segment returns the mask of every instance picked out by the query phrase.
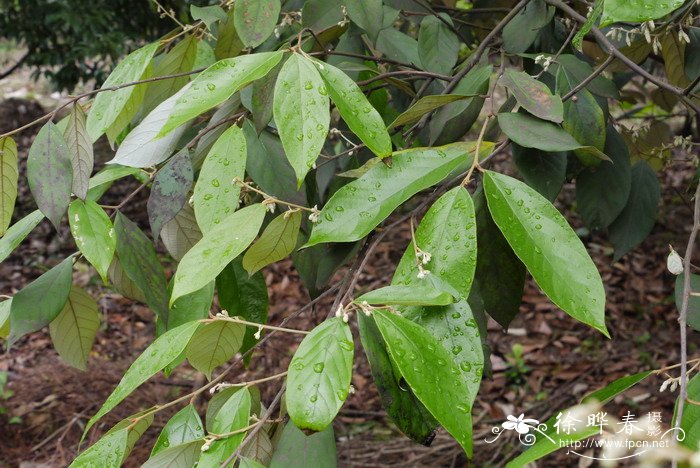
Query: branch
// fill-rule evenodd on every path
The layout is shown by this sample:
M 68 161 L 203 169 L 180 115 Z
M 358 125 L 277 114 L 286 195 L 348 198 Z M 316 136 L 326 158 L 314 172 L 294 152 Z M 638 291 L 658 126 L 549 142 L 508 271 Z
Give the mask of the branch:
M 26 60 L 30 55 L 31 54 L 31 50 L 25 53 L 18 61 L 9 68 L 6 70 L 2 72 L 0 72 L 0 79 L 4 79 L 5 78 L 11 74 L 16 70 L 23 65 Z

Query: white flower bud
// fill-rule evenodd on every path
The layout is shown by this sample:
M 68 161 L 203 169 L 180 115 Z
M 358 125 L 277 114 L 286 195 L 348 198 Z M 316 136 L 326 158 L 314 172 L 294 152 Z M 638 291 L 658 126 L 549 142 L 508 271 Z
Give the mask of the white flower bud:
M 674 275 L 678 275 L 682 273 L 684 269 L 683 261 L 679 254 L 678 254 L 672 247 L 667 259 L 667 270 Z

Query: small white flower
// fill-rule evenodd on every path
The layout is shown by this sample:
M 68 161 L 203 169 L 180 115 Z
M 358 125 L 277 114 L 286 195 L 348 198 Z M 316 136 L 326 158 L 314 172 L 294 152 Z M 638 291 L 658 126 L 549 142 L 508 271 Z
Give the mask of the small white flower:
M 221 317 L 226 318 L 224 317 L 229 317 L 227 310 L 220 310 L 222 311 L 218 313 L 217 312 L 216 317 Z
M 274 213 L 276 208 L 276 204 L 273 202 L 270 202 L 266 203 L 266 208 L 269 213 Z
M 312 211 L 308 217 L 309 221 L 313 223 L 317 223 L 318 222 L 320 217 L 320 213 L 321 213 L 316 204 L 312 209 Z
M 509 415 L 507 417 L 507 421 L 502 423 L 502 427 L 507 430 L 516 430 L 520 434 L 525 434 L 529 433 L 530 429 L 539 425 L 539 421 L 534 419 L 530 419 L 524 418 L 524 414 L 520 414 L 517 418 L 515 416 Z
M 342 319 L 344 323 L 348 323 L 349 321 L 349 314 L 345 313 L 344 313 L 342 317 Z
M 653 42 L 652 45 L 653 50 L 655 54 L 659 54 L 661 52 L 662 48 L 662 46 L 658 37 L 659 36 L 655 37 Z
M 349 395 L 350 393 L 351 395 L 356 393 L 356 390 L 354 386 L 352 385 L 351 384 L 348 391 Z
M 258 340 L 261 338 L 261 333 L 263 329 L 263 327 L 261 326 L 259 326 L 257 331 L 254 335 L 255 339 Z
M 688 44 L 690 44 L 690 39 L 686 32 L 681 28 L 678 35 L 679 41 L 684 42 Z
M 663 392 L 666 390 L 673 379 L 671 378 L 672 379 L 668 379 L 663 382 L 660 387 L 659 392 Z
M 683 264 L 683 260 L 677 252 L 670 246 L 670 252 L 667 259 L 667 270 L 674 275 L 678 275 L 683 273 L 684 268 Z
M 426 278 L 431 273 L 429 270 L 422 268 L 423 267 L 419 265 L 419 270 L 417 274 L 417 278 L 420 279 Z
M 336 318 L 337 317 L 339 317 L 343 316 L 344 312 L 344 308 L 343 308 L 342 304 L 340 304 L 337 309 L 335 313 Z

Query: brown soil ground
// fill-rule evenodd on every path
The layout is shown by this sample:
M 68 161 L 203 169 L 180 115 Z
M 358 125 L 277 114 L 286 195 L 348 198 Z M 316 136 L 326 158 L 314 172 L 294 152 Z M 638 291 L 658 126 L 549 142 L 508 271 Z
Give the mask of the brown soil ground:
M 666 272 L 665 263 L 669 243 L 681 252 L 687 239 L 691 215 L 686 188 L 690 175 L 690 164 L 680 157 L 662 175 L 663 199 L 658 222 L 650 238 L 616 264 L 611 263 L 611 249 L 604 235 L 587 235 L 586 244 L 601 273 L 608 293 L 607 314 L 612 341 L 568 317 L 548 300 L 531 280 L 527 283 L 520 314 L 506 333 L 492 321 L 488 337 L 492 350 L 493 377 L 484 379 L 474 410 L 475 466 L 499 466 L 522 450 L 516 438 L 505 435 L 493 444 L 484 443 L 493 426 L 499 425 L 508 414 L 524 414 L 542 421 L 620 376 L 675 363 L 679 360 L 677 314 L 673 299 L 674 278 Z M 75 457 L 78 441 L 85 424 L 111 392 L 130 363 L 153 339 L 153 316 L 146 307 L 123 298 L 101 285 L 93 270 L 76 270 L 74 281 L 98 297 L 104 319 L 86 373 L 65 366 L 55 352 L 45 331 L 24 338 L 8 352 L 0 355 L 0 374 L 6 374 L 9 382 L 0 394 L 0 466 L 66 466 Z M 463 466 L 465 462 L 456 443 L 442 431 L 430 447 L 417 446 L 399 434 L 385 416 L 358 339 L 353 382 L 357 392 L 349 397 L 335 424 L 341 466 Z M 75 250 L 66 226 L 58 234 L 44 221 L 9 259 L 0 264 L 0 294 L 12 294 Z M 148 406 L 170 400 L 201 385 L 203 379 L 187 367 L 180 368 L 169 378 L 159 375 L 140 388 L 90 433 L 88 444 L 94 441 L 115 422 Z M 285 261 L 264 270 L 270 293 L 270 323 L 277 324 L 310 300 L 290 262 Z M 675 395 L 657 391 L 664 378 L 654 376 L 608 405 L 608 414 L 620 416 L 630 409 L 639 415 L 651 411 L 663 411 L 664 422 L 669 423 Z M 386 284 L 409 239 L 408 226 L 390 233 L 374 254 L 359 282 L 362 290 Z M 297 337 L 281 333 L 256 353 L 249 370 L 231 376 L 230 381 L 242 381 L 284 371 L 298 343 Z M 162 426 L 173 412 L 164 411 L 139 441 L 126 466 L 137 466 L 145 460 Z M 327 315 L 329 302 L 289 323 L 293 328 L 311 328 Z M 146 194 L 142 193 L 125 213 L 146 228 L 145 210 Z M 571 205 L 573 188 L 568 185 L 558 200 L 575 227 L 581 224 Z M 560 453 L 548 458 L 542 466 L 576 465 L 578 460 Z M 523 346 L 525 371 L 516 372 L 511 349 L 517 343 Z M 32 210 L 24 180 L 17 212 L 18 217 Z M 278 389 L 278 381 L 262 387 L 264 401 L 269 402 Z M 117 201 L 133 187 L 114 187 L 108 196 Z M 24 135 L 18 142 L 24 159 L 32 136 Z M 699 355 L 697 334 L 691 336 L 690 355 Z M 500 170 L 510 170 L 508 160 L 497 163 Z M 196 403 L 204 409 L 205 400 Z

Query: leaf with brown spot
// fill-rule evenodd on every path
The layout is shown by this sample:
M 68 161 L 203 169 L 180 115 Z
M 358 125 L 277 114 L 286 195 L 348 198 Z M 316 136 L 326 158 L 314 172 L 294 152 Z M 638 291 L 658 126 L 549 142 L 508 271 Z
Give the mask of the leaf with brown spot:
M 502 77 L 502 82 L 513 94 L 520 105 L 530 113 L 542 119 L 558 123 L 562 123 L 564 110 L 561 98 L 557 95 L 552 94 L 547 85 L 533 78 L 527 73 L 523 71 L 518 71 L 508 68 Z
M 277 20 L 281 9 L 281 4 L 279 0 L 238 0 L 234 12 L 234 22 L 236 31 L 244 46 L 254 48 L 264 42 L 272 33 L 277 24 Z
M 187 201 L 188 195 L 193 182 L 194 176 L 189 154 L 186 148 L 179 152 L 158 171 L 154 180 L 147 206 L 148 214 L 153 236 L 156 240 L 160 236 L 160 232 L 164 224 L 172 220 L 180 211 Z

